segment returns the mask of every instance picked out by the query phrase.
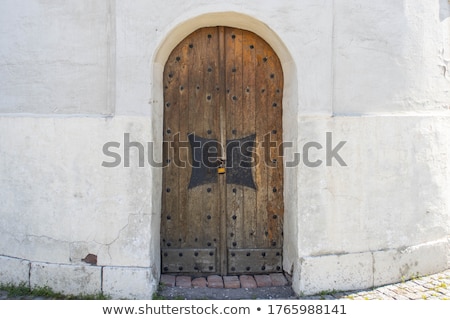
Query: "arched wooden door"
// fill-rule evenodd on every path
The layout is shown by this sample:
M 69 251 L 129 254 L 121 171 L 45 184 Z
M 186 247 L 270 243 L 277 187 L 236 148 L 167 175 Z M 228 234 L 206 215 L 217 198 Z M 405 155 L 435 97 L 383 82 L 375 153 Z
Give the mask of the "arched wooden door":
M 162 273 L 207 274 L 232 274 L 282 272 L 283 222 L 283 164 L 280 146 L 282 142 L 282 108 L 283 74 L 279 59 L 271 47 L 267 43 L 252 32 L 226 27 L 212 27 L 197 30 L 184 39 L 171 53 L 164 70 L 164 157 L 161 229 Z

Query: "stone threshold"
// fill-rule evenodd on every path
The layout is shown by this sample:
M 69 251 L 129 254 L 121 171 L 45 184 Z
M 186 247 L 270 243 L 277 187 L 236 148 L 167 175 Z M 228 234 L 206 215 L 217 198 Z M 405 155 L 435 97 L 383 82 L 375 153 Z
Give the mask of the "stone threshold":
M 162 274 L 160 282 L 163 285 L 167 287 L 192 288 L 223 288 L 227 289 L 250 288 L 273 287 L 289 286 L 289 280 L 283 273 L 273 273 L 271 274 L 245 275 L 235 276 L 228 276 L 210 275 L 206 277 L 195 277 L 180 275 L 179 276 L 166 274 Z

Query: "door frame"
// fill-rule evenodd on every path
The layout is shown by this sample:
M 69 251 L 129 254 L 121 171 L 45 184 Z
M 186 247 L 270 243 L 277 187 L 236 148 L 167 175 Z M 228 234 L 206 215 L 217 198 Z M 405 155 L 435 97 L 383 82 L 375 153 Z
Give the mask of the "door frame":
M 299 128 L 297 118 L 291 115 L 298 115 L 298 91 L 296 65 L 289 51 L 277 34 L 264 23 L 250 16 L 235 12 L 216 12 L 193 17 L 175 25 L 165 36 L 160 43 L 154 54 L 152 64 L 152 79 L 151 121 L 152 135 L 151 139 L 154 143 L 154 157 L 158 160 L 162 160 L 163 116 L 164 112 L 163 75 L 164 67 L 171 52 L 182 40 L 197 29 L 210 26 L 226 26 L 251 31 L 263 39 L 273 48 L 281 63 L 284 77 L 283 100 L 283 116 L 282 120 L 283 134 L 283 141 L 291 144 L 292 148 L 285 149 L 285 159 L 294 159 L 294 153 L 296 149 Z M 297 179 L 299 167 L 285 167 L 283 175 L 284 187 L 284 221 L 283 270 L 291 275 L 299 274 L 298 265 L 299 258 L 298 237 L 298 204 Z M 151 252 L 151 259 L 150 263 L 161 275 L 160 250 L 160 230 L 162 179 L 162 167 L 151 167 L 152 176 L 151 189 L 152 204 L 154 217 L 150 231 L 152 235 Z M 298 277 L 293 276 L 294 283 Z

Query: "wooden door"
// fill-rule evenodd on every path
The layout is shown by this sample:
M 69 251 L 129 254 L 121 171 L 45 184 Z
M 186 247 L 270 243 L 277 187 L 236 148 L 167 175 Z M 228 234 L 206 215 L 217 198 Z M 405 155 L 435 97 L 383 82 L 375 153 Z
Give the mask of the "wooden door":
M 162 273 L 211 274 L 232 274 L 282 272 L 283 221 L 283 164 L 281 151 L 282 135 L 282 107 L 283 75 L 279 60 L 272 48 L 263 40 L 252 32 L 226 27 L 212 27 L 197 30 L 182 41 L 173 51 L 169 57 L 164 70 L 164 159 L 161 228 Z

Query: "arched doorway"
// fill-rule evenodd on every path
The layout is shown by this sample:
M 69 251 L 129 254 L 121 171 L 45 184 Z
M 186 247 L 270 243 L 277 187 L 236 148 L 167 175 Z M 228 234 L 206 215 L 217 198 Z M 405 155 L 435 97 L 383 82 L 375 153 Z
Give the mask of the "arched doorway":
M 175 47 L 165 64 L 163 77 L 164 97 L 163 157 L 166 164 L 163 170 L 161 232 L 161 257 L 163 273 L 209 274 L 213 273 L 230 274 L 282 272 L 284 202 L 283 204 L 283 161 L 280 147 L 282 143 L 282 117 L 283 73 L 279 59 L 271 47 L 257 35 L 249 31 L 227 27 L 209 27 L 199 29 L 188 36 Z

